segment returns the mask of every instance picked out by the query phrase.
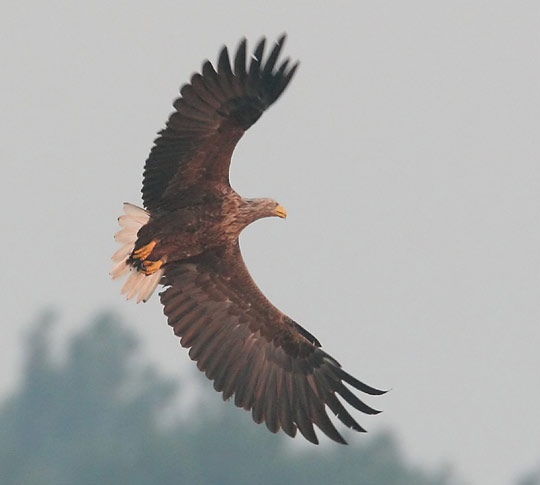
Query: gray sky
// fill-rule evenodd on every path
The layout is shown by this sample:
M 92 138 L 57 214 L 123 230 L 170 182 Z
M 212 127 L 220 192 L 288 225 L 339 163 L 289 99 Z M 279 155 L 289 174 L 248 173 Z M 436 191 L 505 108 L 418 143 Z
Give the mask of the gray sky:
M 41 308 L 60 308 L 63 335 L 76 331 L 97 309 L 113 308 L 147 339 L 146 353 L 172 374 L 194 367 L 167 326 L 157 297 L 144 306 L 124 302 L 119 284 L 108 281 L 118 216 L 124 200 L 139 204 L 142 167 L 157 131 L 163 127 L 179 88 L 207 57 L 214 61 L 222 43 L 235 47 L 243 34 L 253 43 L 263 34 L 273 38 L 285 30 L 289 35 L 285 53 L 301 60 L 301 69 L 284 95 L 247 134 L 236 151 L 232 169 L 232 185 L 244 196 L 272 196 L 289 209 L 288 220 L 262 220 L 246 230 L 240 243 L 254 279 L 276 305 L 314 333 L 347 370 L 374 386 L 394 389 L 388 395 L 368 401 L 386 413 L 360 421 L 371 431 L 390 427 L 397 432 L 409 457 L 428 465 L 447 460 L 474 484 L 505 484 L 540 461 L 540 389 L 538 385 L 540 321 L 540 150 L 538 140 L 540 117 L 540 8 L 536 2 L 467 1 L 351 2 L 263 2 L 231 0 L 227 2 L 83 2 L 12 2 L 4 6 L 0 24 L 2 72 L 0 79 L 0 154 L 2 162 L 2 238 L 3 350 L 0 356 L 0 392 L 12 389 L 20 372 L 21 337 Z

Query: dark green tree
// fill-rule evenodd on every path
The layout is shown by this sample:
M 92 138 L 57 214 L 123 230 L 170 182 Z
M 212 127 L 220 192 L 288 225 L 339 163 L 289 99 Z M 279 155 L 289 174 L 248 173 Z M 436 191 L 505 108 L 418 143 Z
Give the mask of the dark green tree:
M 263 427 L 252 423 L 249 414 L 235 409 L 231 403 L 220 405 L 218 396 L 205 381 L 209 403 L 199 407 L 195 420 L 162 420 L 163 413 L 173 402 L 178 385 L 158 374 L 151 366 L 141 366 L 137 350 L 137 341 L 111 313 L 100 316 L 69 342 L 65 359 L 59 363 L 53 358 L 50 340 L 53 316 L 44 315 L 27 338 L 24 374 L 19 389 L 4 401 L 0 408 L 0 468 L 3 484 L 174 484 L 271 484 L 280 483 L 303 484 L 331 483 L 377 485 L 447 485 L 453 483 L 446 472 L 428 472 L 405 462 L 395 441 L 389 433 L 367 438 L 361 444 L 347 447 L 332 444 L 307 451 L 292 450 L 288 438 L 270 433 Z

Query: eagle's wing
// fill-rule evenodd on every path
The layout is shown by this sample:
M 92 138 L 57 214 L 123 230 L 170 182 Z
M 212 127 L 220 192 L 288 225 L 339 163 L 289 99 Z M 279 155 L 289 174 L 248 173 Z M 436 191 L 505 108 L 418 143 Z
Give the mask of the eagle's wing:
M 308 441 L 319 443 L 312 424 L 316 425 L 330 438 L 341 443 L 346 443 L 326 414 L 325 405 L 348 427 L 360 431 L 365 431 L 346 410 L 338 396 L 358 410 L 368 414 L 378 413 L 359 399 L 345 384 L 365 393 L 375 395 L 384 393 L 359 381 L 344 371 L 338 362 L 319 348 L 320 344 L 312 335 L 274 307 L 265 297 L 252 280 L 242 259 L 240 248 L 236 246 L 208 252 L 187 262 L 175 263 L 167 267 L 165 275 L 167 288 L 160 296 L 170 325 L 181 339 L 181 345 L 190 349 L 189 355 L 214 383 L 214 387 L 227 399 L 233 396 L 236 405 L 252 412 L 253 419 L 258 423 L 264 422 L 273 433 L 281 429 L 293 437 L 298 429 Z
M 190 83 L 183 86 L 180 91 L 181 95 L 174 103 L 175 111 L 156 140 L 145 165 L 142 193 L 145 207 L 150 210 L 169 204 L 182 193 L 202 183 L 207 186 L 200 193 L 208 192 L 209 187 L 228 184 L 228 171 L 233 150 L 241 136 L 282 93 L 290 81 L 298 65 L 289 66 L 289 58 L 277 66 L 277 60 L 285 39 L 284 34 L 276 43 L 265 61 L 263 61 L 265 38 L 259 42 L 246 67 L 246 40 L 241 41 L 231 66 L 226 46 L 221 50 L 216 71 L 208 60 L 203 65 L 202 74 L 193 74 Z

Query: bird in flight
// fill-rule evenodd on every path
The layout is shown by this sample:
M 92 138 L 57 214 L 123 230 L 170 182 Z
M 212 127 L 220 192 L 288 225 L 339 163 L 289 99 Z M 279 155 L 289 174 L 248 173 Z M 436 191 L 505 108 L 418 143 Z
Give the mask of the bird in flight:
M 367 405 L 349 387 L 368 395 L 379 395 L 385 392 L 367 385 L 346 372 L 336 360 L 321 349 L 319 341 L 309 332 L 270 303 L 252 279 L 243 260 L 238 241 L 241 231 L 252 222 L 265 217 L 286 217 L 286 210 L 274 200 L 266 198 L 247 199 L 235 192 L 229 183 L 229 166 L 234 148 L 247 129 L 279 98 L 295 74 L 299 62 L 278 61 L 285 39 L 283 34 L 265 55 L 265 38 L 256 45 L 252 55 L 248 55 L 245 39 L 241 41 L 234 57 L 230 58 L 226 46 L 220 51 L 216 70 L 209 60 L 181 89 L 165 128 L 159 134 L 145 164 L 142 196 L 145 209 L 126 203 L 118 222 L 122 228 L 114 238 L 123 246 L 113 255 L 112 278 L 129 276 L 121 291 L 128 297 L 147 302 L 159 283 L 165 287 L 160 296 L 168 322 L 181 344 L 226 400 L 234 397 L 234 405 L 251 411 L 255 422 L 264 423 L 274 434 L 281 429 L 292 438 L 299 431 L 310 442 L 318 444 L 314 424 L 334 441 L 347 444 L 326 413 L 328 408 L 347 427 L 360 432 L 365 432 L 344 406 L 344 402 L 363 413 L 375 415 L 379 412 Z

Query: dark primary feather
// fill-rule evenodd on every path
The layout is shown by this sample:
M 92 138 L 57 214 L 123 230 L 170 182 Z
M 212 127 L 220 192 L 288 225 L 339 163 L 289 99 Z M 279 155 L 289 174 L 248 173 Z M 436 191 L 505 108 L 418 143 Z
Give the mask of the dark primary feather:
M 277 60 L 285 39 L 284 34 L 275 44 L 265 62 L 264 57 L 265 39 L 260 40 L 246 66 L 246 39 L 242 40 L 235 54 L 232 68 L 227 48 L 222 49 L 218 58 L 217 72 L 208 60 L 203 65 L 202 74 L 194 74 L 190 83 L 183 86 L 180 91 L 181 95 L 174 103 L 175 112 L 171 114 L 165 129 L 160 132 L 145 164 L 142 193 L 145 207 L 150 210 L 193 203 L 185 192 L 204 183 L 207 192 L 220 184 L 228 184 L 228 173 L 231 155 L 236 144 L 243 134 L 281 94 L 287 86 L 295 72 L 298 62 L 289 68 L 289 60 L 278 64 Z M 203 195 L 199 189 L 196 195 Z
M 281 428 L 292 437 L 299 430 L 305 438 L 314 443 L 319 443 L 313 427 L 315 425 L 334 441 L 346 443 L 328 417 L 326 407 L 331 410 L 344 425 L 357 431 L 364 431 L 342 404 L 341 399 L 363 413 L 374 414 L 378 412 L 363 402 L 345 384 L 368 394 L 382 394 L 383 392 L 366 385 L 344 371 L 338 362 L 319 348 L 320 344 L 314 337 L 268 302 L 252 280 L 243 262 L 238 245 L 231 248 L 222 247 L 186 261 L 172 264 L 166 270 L 167 289 L 160 295 L 168 321 L 184 347 L 190 348 L 190 356 L 214 383 L 214 387 L 227 399 L 234 395 L 235 405 L 252 411 L 254 422 L 265 422 L 269 430 L 276 432 Z

